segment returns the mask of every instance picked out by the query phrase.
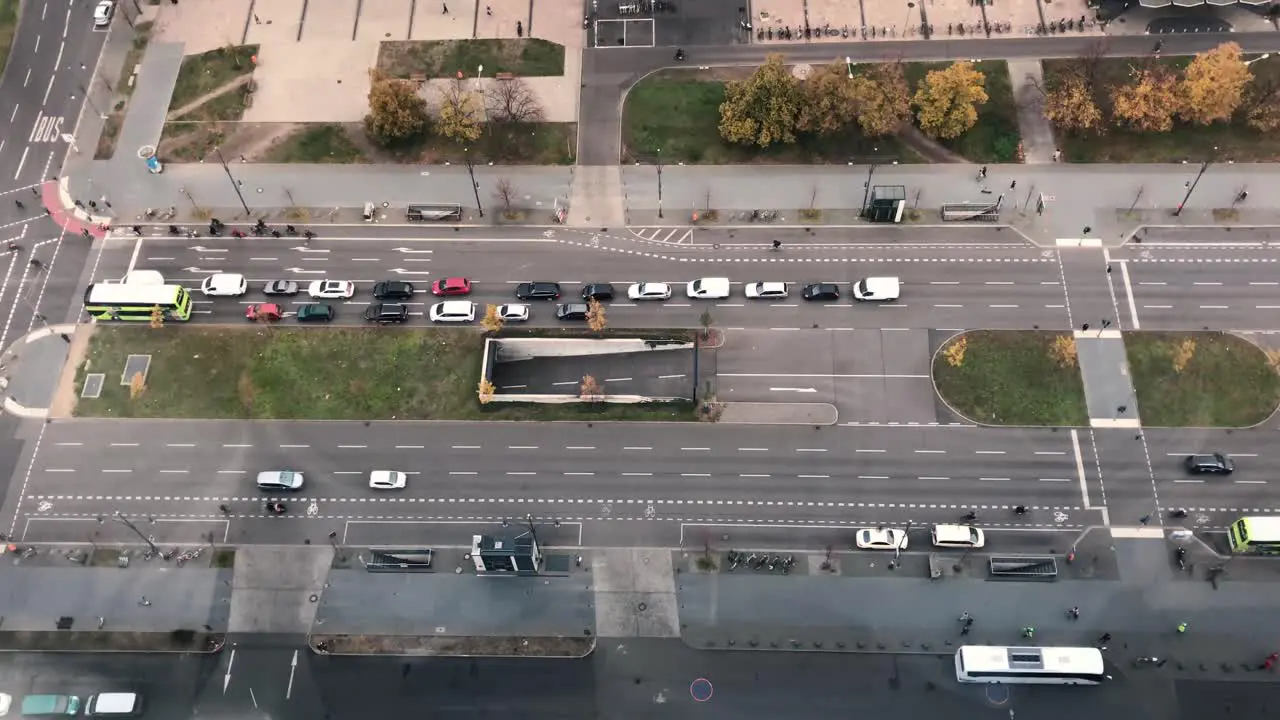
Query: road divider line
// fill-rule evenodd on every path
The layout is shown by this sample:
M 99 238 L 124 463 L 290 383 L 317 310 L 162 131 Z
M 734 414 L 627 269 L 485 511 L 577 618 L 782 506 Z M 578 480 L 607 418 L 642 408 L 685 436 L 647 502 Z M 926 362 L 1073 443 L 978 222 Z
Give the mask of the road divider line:
M 1083 506 L 1087 510 L 1091 508 L 1084 466 L 1084 461 L 1080 445 L 1078 430 L 1072 429 L 1070 433 L 1075 462 L 1082 500 Z
M 80 446 L 84 443 L 76 442 L 60 442 L 55 445 L 62 447 Z
M 225 448 L 251 448 L 254 446 L 250 444 L 224 444 L 220 447 Z
M 804 452 L 820 453 L 827 452 L 827 449 L 811 448 L 797 448 L 795 451 L 799 453 Z
M 477 472 L 469 471 L 450 471 L 448 474 L 452 476 L 473 476 L 478 474 Z
M 887 451 L 883 449 L 855 449 L 855 453 L 884 453 Z
M 114 443 L 110 443 L 110 447 L 137 447 L 140 445 L 137 443 L 118 443 L 112 442 Z
M 568 450 L 596 450 L 596 447 L 592 446 L 566 446 L 565 449 Z
M 1140 325 L 1130 277 L 1127 262 L 1120 262 L 1119 264 L 1121 275 L 1125 290 L 1126 297 L 1131 317 L 1131 323 L 1132 329 L 1136 330 L 1140 329 Z
M 650 450 L 654 449 L 650 446 L 624 446 L 622 450 L 634 450 L 632 451 L 641 450 Z
M 481 449 L 481 446 L 477 445 L 453 445 L 450 449 Z
M 766 448 L 748 448 L 742 447 L 744 448 L 738 448 L 738 451 L 743 452 L 766 452 L 770 449 Z
M 422 445 L 396 445 L 394 449 L 423 449 L 426 447 Z
M 1005 477 L 979 477 L 978 479 L 981 481 L 1008 482 L 1011 481 L 1011 478 Z
M 1068 483 L 1072 481 L 1068 478 L 1039 478 L 1038 480 L 1041 482 L 1056 482 Z
M 912 451 L 915 453 L 920 454 L 946 454 L 947 451 L 943 450 L 918 450 L 920 449 Z
M 952 479 L 947 476 L 918 476 L 916 480 L 931 481 L 944 481 Z
M 283 444 L 279 446 L 282 449 L 306 449 L 310 447 L 310 445 L 302 444 Z

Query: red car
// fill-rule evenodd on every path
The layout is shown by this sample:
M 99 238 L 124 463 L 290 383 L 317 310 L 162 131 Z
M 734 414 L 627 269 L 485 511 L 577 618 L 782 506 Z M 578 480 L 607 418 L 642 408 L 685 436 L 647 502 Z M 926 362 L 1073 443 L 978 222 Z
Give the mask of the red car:
M 442 279 L 434 281 L 432 285 L 432 294 L 438 296 L 458 296 L 470 294 L 472 287 L 471 283 L 468 279 L 461 277 L 447 277 Z
M 280 320 L 283 314 L 282 308 L 278 304 L 270 303 L 261 303 L 248 306 L 245 315 L 246 319 L 250 321 L 263 322 L 272 322 Z

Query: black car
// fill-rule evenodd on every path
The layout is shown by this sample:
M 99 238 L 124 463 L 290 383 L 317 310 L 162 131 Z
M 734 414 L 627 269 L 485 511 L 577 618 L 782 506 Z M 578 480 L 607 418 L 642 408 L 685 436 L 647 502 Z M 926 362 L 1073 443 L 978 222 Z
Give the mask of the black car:
M 1192 474 L 1217 474 L 1228 475 L 1234 471 L 1234 463 L 1232 459 L 1220 453 L 1204 454 L 1189 455 L 1183 463 L 1187 471 Z
M 376 283 L 373 288 L 373 295 L 376 299 L 383 300 L 406 300 L 411 299 L 415 291 L 413 284 L 405 281 L 388 280 Z
M 581 299 L 586 300 L 609 301 L 613 299 L 614 295 L 614 289 L 612 285 L 607 283 L 592 283 L 584 286 L 581 292 Z
M 515 290 L 515 295 L 518 299 L 525 300 L 554 300 L 559 298 L 561 294 L 559 283 L 541 282 L 520 283 Z
M 395 323 L 402 323 L 408 320 L 408 307 L 402 304 L 390 303 L 374 303 L 365 310 L 364 317 L 366 321 L 380 324 Z
M 296 312 L 296 320 L 299 322 L 329 322 L 333 320 L 336 314 L 333 307 L 327 304 L 310 303 L 299 306 Z
M 824 301 L 837 300 L 839 297 L 839 290 L 837 285 L 833 283 L 813 283 L 805 286 L 802 292 L 803 299 L 810 301 Z
M 557 318 L 562 321 L 586 321 L 588 310 L 588 305 L 581 303 L 557 304 L 556 314 Z

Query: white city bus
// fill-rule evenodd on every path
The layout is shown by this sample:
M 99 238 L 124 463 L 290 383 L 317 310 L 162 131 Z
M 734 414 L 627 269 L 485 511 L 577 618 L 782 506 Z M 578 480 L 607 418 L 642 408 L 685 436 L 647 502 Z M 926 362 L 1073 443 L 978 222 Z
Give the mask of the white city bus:
M 986 683 L 1092 685 L 1101 683 L 1110 678 L 1105 672 L 1102 653 L 1098 648 L 1060 647 L 961 646 L 955 654 L 956 679 L 963 683 Z

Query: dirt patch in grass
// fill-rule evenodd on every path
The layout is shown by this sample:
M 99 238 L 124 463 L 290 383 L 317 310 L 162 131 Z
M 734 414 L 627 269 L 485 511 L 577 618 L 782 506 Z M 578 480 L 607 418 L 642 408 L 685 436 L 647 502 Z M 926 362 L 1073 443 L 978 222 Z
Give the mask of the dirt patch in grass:
M 244 75 L 252 73 L 256 66 L 251 58 L 258 53 L 258 45 L 226 46 L 225 47 L 185 57 L 182 62 L 168 109 L 172 112 L 188 105 Z
M 1075 358 L 1074 341 L 1070 333 L 1031 331 L 971 331 L 952 338 L 936 354 L 933 363 L 933 379 L 938 393 L 951 408 L 976 423 L 994 425 L 1031 426 L 1083 426 L 1089 424 L 1083 384 Z
M 271 144 L 256 160 L 271 163 L 335 163 L 346 164 L 367 162 L 363 152 L 351 139 L 345 126 L 337 123 L 301 124 L 289 134 Z
M 1112 104 L 1110 98 L 1111 87 L 1128 83 L 1133 67 L 1150 63 L 1160 64 L 1179 72 L 1191 61 L 1190 57 L 1165 56 L 1158 59 L 1117 57 L 1096 59 L 1097 80 L 1092 86 L 1096 102 L 1104 114 L 1105 134 L 1071 134 L 1058 131 L 1059 143 L 1066 161 L 1085 163 L 1164 163 L 1190 161 L 1280 162 L 1280 133 L 1259 131 L 1249 127 L 1240 113 L 1228 123 L 1216 123 L 1206 126 L 1177 122 L 1169 132 L 1140 132 L 1127 129 L 1110 120 Z M 1280 81 L 1280 55 L 1250 64 L 1255 77 L 1263 86 L 1273 86 Z M 1080 66 L 1081 60 L 1042 60 L 1046 87 L 1052 85 L 1054 79 Z
M 1249 427 L 1265 421 L 1280 404 L 1280 378 L 1275 369 L 1280 356 L 1273 358 L 1253 344 L 1235 335 L 1215 332 L 1141 332 L 1124 333 L 1127 356 L 1143 425 L 1163 427 Z
M 416 656 L 479 656 L 579 658 L 585 657 L 593 651 L 596 643 L 594 637 L 498 637 L 476 636 L 392 636 L 370 635 L 313 635 L 310 639 L 311 646 L 326 653 Z
M 86 372 L 103 372 L 108 376 L 99 399 L 78 399 L 74 415 L 92 417 L 241 419 L 524 420 L 693 420 L 692 403 L 530 405 L 480 404 L 477 397 L 483 336 L 480 332 L 434 329 L 324 328 L 302 329 L 256 326 L 242 328 L 166 327 L 97 327 L 83 365 L 77 370 L 75 392 L 78 398 Z M 145 392 L 131 399 L 129 386 L 119 385 L 128 354 L 152 355 Z
M 0 649 L 38 652 L 43 651 L 93 651 L 132 652 L 191 652 L 206 653 L 215 652 L 222 647 L 224 640 L 222 634 L 180 630 L 169 632 L 111 632 L 109 627 L 103 630 L 29 631 L 0 632 Z
M 802 135 L 795 144 L 762 149 L 727 144 L 719 137 L 719 106 L 724 102 L 724 83 L 749 76 L 753 67 L 709 70 L 667 70 L 648 76 L 628 92 L 623 111 L 623 162 L 654 162 L 660 148 L 663 161 L 703 164 L 736 164 L 751 163 L 818 164 L 897 160 L 901 163 L 927 162 L 906 139 L 892 136 L 871 138 L 863 136 L 855 125 L 841 132 L 825 137 Z M 1020 139 L 1007 64 L 1002 61 L 986 61 L 975 64 L 986 76 L 986 88 L 991 100 L 979 109 L 978 125 L 959 138 L 941 144 L 975 162 L 1014 161 Z M 904 71 L 913 91 L 929 70 L 945 67 L 945 63 L 906 63 Z
M 564 74 L 565 47 L 542 39 L 528 38 L 524 39 L 479 39 L 420 41 L 385 41 L 380 44 L 376 67 L 392 77 L 409 78 L 417 74 L 428 78 L 453 78 L 460 71 L 467 77 L 474 77 L 478 67 L 483 66 L 485 75 L 491 77 L 499 73 L 509 73 L 519 77 L 560 76 Z

